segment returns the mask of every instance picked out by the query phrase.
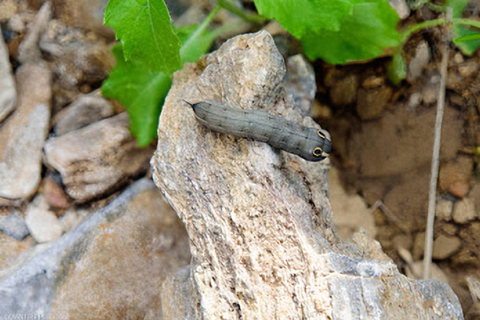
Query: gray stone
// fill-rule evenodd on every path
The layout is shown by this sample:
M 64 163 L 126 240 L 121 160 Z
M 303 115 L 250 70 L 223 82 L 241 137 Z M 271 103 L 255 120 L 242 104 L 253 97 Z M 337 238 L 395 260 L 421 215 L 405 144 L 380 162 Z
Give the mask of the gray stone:
M 41 179 L 41 167 L 42 147 L 48 133 L 50 120 L 51 82 L 51 72 L 43 62 L 38 64 L 25 64 L 20 67 L 17 72 L 18 105 L 15 111 L 0 127 L 0 196 L 8 199 L 27 198 L 34 193 Z
M 162 292 L 162 304 L 175 312 L 164 315 L 164 319 L 377 319 L 427 319 L 440 318 L 463 319 L 459 301 L 450 288 L 436 281 L 415 281 L 401 275 L 376 242 L 357 236 L 354 243 L 340 243 L 333 228 L 328 192 L 327 172 L 330 162 L 313 163 L 274 149 L 263 143 L 212 132 L 197 122 L 191 108 L 179 108 L 183 100 L 196 101 L 211 98 L 221 101 L 235 102 L 235 106 L 250 109 L 263 108 L 273 113 L 281 114 L 289 120 L 311 126 L 316 124 L 286 100 L 283 84 L 285 73 L 284 63 L 269 33 L 262 31 L 236 37 L 228 41 L 198 64 L 188 64 L 174 75 L 174 80 L 160 118 L 157 150 L 151 162 L 154 180 L 185 224 L 190 240 L 192 264 L 167 281 Z
M 27 236 L 29 232 L 26 226 L 25 221 L 17 212 L 14 208 L 7 216 L 0 215 L 0 229 L 3 233 L 16 239 L 21 240 Z
M 455 203 L 453 213 L 453 220 L 457 223 L 461 224 L 465 224 L 475 219 L 477 215 L 476 214 L 474 202 L 471 199 L 467 198 L 463 198 L 465 199 L 459 201 Z
M 30 233 L 35 240 L 40 243 L 54 241 L 61 237 L 63 230 L 62 226 L 54 213 L 49 210 L 49 206 L 42 195 L 38 195 L 28 206 L 26 212 L 26 218 L 25 220 Z
M 184 228 L 179 220 L 150 180 L 142 179 L 131 186 L 106 207 L 94 213 L 73 230 L 65 235 L 5 277 L 0 278 L 0 315 L 19 314 L 28 314 L 44 319 L 161 319 L 160 288 L 167 274 L 178 270 L 189 262 L 188 240 Z M 0 276 L 9 272 L 1 270 Z
M 60 135 L 84 127 L 93 123 L 109 117 L 114 114 L 114 110 L 112 104 L 106 99 L 102 97 L 100 91 L 98 90 L 90 94 L 81 96 L 74 102 L 60 111 L 53 119 L 55 134 Z
M 296 104 L 300 107 L 304 115 L 311 115 L 313 104 L 316 92 L 316 87 L 315 76 L 313 68 L 307 60 L 300 54 L 288 58 L 287 65 L 286 83 L 285 90 L 287 93 L 292 95 Z
M 44 148 L 47 163 L 58 171 L 61 175 L 68 195 L 78 201 L 85 201 L 105 194 L 117 188 L 128 179 L 145 172 L 148 167 L 148 161 L 154 150 L 150 147 L 140 148 L 132 137 L 128 128 L 129 122 L 127 113 L 123 113 L 95 123 L 83 128 L 69 132 L 61 136 L 49 139 L 45 144 Z
M 8 50 L 3 38 L 1 27 L 0 30 L 0 123 L 14 110 L 16 102 L 16 92 L 15 81 L 13 77 L 10 63 Z

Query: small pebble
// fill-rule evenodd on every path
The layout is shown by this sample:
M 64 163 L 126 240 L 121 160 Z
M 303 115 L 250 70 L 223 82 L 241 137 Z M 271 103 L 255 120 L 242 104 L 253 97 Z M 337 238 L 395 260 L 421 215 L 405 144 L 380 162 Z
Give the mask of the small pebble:
M 433 252 L 432 257 L 435 259 L 443 260 L 448 258 L 455 254 L 460 249 L 462 242 L 459 238 L 455 237 L 448 237 L 443 235 L 439 235 L 434 241 L 433 246 Z
M 466 198 L 462 200 L 457 202 L 454 207 L 453 214 L 453 219 L 456 223 L 463 224 L 467 223 L 475 219 L 476 217 L 474 202 L 468 198 Z

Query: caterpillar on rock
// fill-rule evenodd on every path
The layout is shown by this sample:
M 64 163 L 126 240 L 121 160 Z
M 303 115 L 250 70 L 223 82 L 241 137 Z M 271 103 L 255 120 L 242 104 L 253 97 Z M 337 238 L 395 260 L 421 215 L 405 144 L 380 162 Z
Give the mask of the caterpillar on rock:
M 297 155 L 306 160 L 311 161 L 320 161 L 328 157 L 331 150 L 331 139 L 330 135 L 326 130 L 307 127 L 289 121 L 280 116 L 271 114 L 260 110 L 243 110 L 230 107 L 213 100 L 206 100 L 194 104 L 184 101 L 192 107 L 198 122 L 214 131 L 239 137 L 248 138 L 264 142 L 275 148 Z

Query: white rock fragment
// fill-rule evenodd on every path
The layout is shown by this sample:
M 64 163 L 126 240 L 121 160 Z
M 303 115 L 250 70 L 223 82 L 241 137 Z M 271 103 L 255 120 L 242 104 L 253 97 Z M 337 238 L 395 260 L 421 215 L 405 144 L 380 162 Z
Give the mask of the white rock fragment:
M 42 196 L 37 196 L 32 203 L 28 206 L 26 214 L 26 224 L 33 238 L 39 243 L 50 242 L 54 241 L 61 237 L 63 230 L 62 226 L 55 214 L 48 209 L 48 205 Z
M 0 30 L 0 123 L 12 112 L 15 107 L 16 99 L 17 99 L 16 92 L 15 81 L 13 77 L 10 63 L 8 50 L 3 38 L 1 27 Z
M 28 198 L 36 189 L 41 179 L 41 165 L 42 147 L 49 130 L 51 91 L 51 72 L 44 63 L 37 64 L 25 64 L 20 67 L 16 74 L 18 89 L 18 105 L 16 111 L 0 127 L 0 197 L 11 199 Z

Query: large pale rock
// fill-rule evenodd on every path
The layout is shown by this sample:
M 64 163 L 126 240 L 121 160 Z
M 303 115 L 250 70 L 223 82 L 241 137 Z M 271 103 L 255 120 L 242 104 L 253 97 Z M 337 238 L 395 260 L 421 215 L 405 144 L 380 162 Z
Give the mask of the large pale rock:
M 49 139 L 44 146 L 45 154 L 48 164 L 60 172 L 69 196 L 79 201 L 83 201 L 100 196 L 116 188 L 130 178 L 145 172 L 148 166 L 148 160 L 154 151 L 152 147 L 139 148 L 136 141 L 132 137 L 128 128 L 129 122 L 127 113 L 123 113 L 95 123 L 81 129 L 71 131 L 59 137 Z
M 5 278 L 0 278 L 0 315 L 19 314 L 28 314 L 44 319 L 161 319 L 160 289 L 163 281 L 168 273 L 177 271 L 189 261 L 188 240 L 183 226 L 150 180 L 142 179 L 134 184 L 106 207 L 96 212 L 41 253 L 36 256 Z
M 218 50 L 196 64 L 188 64 L 176 74 L 160 118 L 158 145 L 152 163 L 154 179 L 185 224 L 190 240 L 190 248 L 193 256 L 190 268 L 184 269 L 165 283 L 162 302 L 167 307 L 163 319 L 434 319 L 439 318 L 462 319 L 462 312 L 457 298 L 448 286 L 436 281 L 414 281 L 400 274 L 395 266 L 381 251 L 378 244 L 365 237 L 349 244 L 340 244 L 333 229 L 330 206 L 327 196 L 327 172 L 330 162 L 309 163 L 296 156 L 272 149 L 267 144 L 213 132 L 196 122 L 192 109 L 181 100 L 196 102 L 210 98 L 229 103 L 236 108 L 265 110 L 309 126 L 317 125 L 309 118 L 302 116 L 299 108 L 293 104 L 295 98 L 285 94 L 282 82 L 285 76 L 285 65 L 269 33 L 263 32 L 236 37 L 228 41 Z
M 0 129 L 0 197 L 12 199 L 21 198 L 26 198 L 33 194 L 39 184 L 41 176 L 41 167 L 42 147 L 48 133 L 50 118 L 51 88 L 51 72 L 43 62 L 36 64 L 24 64 L 18 70 L 16 75 L 18 90 L 18 105 L 15 113 L 5 120 Z
M 9 53 L 6 45 L 3 38 L 1 27 L 0 29 L 0 124 L 6 116 L 12 112 L 15 107 L 16 99 L 16 92 L 15 81 L 13 76 L 9 59 Z

